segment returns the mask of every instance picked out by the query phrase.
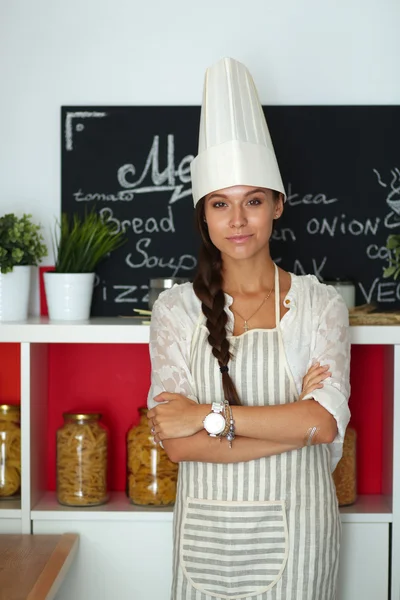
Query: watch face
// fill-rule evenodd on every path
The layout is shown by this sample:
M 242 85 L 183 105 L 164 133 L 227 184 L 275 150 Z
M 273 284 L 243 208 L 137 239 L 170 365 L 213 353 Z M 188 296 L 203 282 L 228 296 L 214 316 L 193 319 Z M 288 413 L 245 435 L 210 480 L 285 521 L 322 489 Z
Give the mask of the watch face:
M 218 413 L 209 413 L 204 420 L 204 427 L 208 433 L 215 435 L 221 434 L 225 427 L 226 422 L 224 416 Z

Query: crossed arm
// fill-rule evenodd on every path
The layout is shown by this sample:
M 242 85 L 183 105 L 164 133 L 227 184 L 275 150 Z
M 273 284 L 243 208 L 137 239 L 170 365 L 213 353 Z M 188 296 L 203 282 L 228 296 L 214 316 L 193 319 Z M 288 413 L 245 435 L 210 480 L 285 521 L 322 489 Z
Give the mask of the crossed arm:
M 175 462 L 186 461 L 198 461 L 224 463 L 246 461 L 289 451 L 302 447 L 305 443 L 308 430 L 312 427 L 318 427 L 318 434 L 313 439 L 313 443 L 331 443 L 337 434 L 336 419 L 314 399 L 305 400 L 301 398 L 324 386 L 322 381 L 331 375 L 326 366 L 322 367 L 317 363 L 310 368 L 303 381 L 303 389 L 298 402 L 280 405 L 259 407 L 237 406 L 231 407 L 235 423 L 236 438 L 231 449 L 224 439 L 210 437 L 203 429 L 203 420 L 212 408 L 210 404 L 198 404 L 180 394 L 162 393 L 153 399 L 159 404 L 148 411 L 149 425 L 154 428 L 156 441 L 161 441 L 171 460 Z

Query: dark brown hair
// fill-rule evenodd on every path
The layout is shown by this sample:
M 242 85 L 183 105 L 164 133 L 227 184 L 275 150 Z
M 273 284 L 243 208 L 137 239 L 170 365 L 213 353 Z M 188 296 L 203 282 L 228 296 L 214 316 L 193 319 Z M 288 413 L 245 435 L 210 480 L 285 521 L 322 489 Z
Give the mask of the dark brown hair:
M 201 237 L 201 243 L 198 260 L 198 268 L 193 283 L 194 292 L 201 302 L 202 311 L 206 318 L 206 325 L 209 331 L 208 342 L 212 347 L 212 351 L 221 369 L 223 389 L 225 398 L 231 405 L 240 405 L 240 399 L 235 386 L 227 370 L 228 363 L 231 358 L 230 347 L 227 337 L 226 326 L 228 318 L 225 308 L 225 298 L 223 290 L 222 265 L 221 252 L 211 241 L 205 219 L 205 198 L 201 198 L 196 205 L 195 214 L 196 225 Z M 274 201 L 278 199 L 280 194 L 274 191 Z

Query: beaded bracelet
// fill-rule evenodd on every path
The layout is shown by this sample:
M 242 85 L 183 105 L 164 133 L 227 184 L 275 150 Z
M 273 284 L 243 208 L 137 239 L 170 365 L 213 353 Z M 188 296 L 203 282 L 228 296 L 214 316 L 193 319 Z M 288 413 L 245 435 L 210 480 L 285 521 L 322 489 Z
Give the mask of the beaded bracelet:
M 220 435 L 220 442 L 223 437 L 227 437 L 226 438 L 229 443 L 229 448 L 232 448 L 232 443 L 235 438 L 235 429 L 233 416 L 231 407 L 227 401 L 225 401 L 225 415 L 226 423 L 225 427 L 223 431 Z
M 230 410 L 230 424 L 228 433 L 226 436 L 227 439 L 229 443 L 229 448 L 232 448 L 232 443 L 236 436 L 235 435 L 235 428 L 233 416 L 231 408 Z
M 228 434 L 230 422 L 230 414 L 231 416 L 230 406 L 227 400 L 224 400 L 224 406 L 225 420 L 226 422 L 224 430 L 219 434 L 220 440 Z

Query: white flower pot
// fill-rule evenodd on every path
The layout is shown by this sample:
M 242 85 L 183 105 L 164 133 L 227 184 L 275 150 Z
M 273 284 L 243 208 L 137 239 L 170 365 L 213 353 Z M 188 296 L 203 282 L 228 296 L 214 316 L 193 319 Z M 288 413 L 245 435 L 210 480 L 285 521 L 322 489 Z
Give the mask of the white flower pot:
M 89 273 L 67 274 L 61 273 L 47 272 L 43 274 L 49 315 L 50 320 L 60 320 L 64 321 L 85 320 L 89 319 L 93 290 L 95 273 Z
M 4 274 L 0 272 L 0 321 L 23 321 L 27 319 L 30 290 L 32 266 L 15 266 L 12 272 Z

